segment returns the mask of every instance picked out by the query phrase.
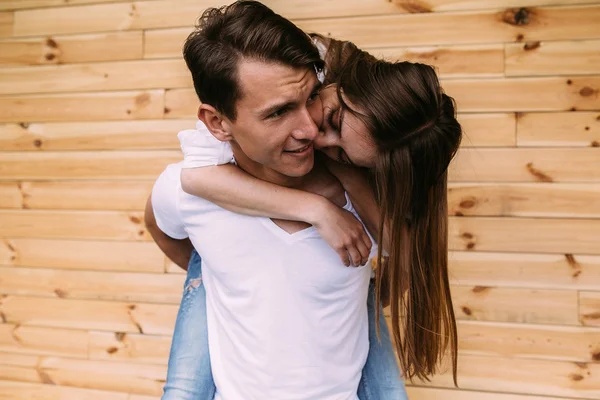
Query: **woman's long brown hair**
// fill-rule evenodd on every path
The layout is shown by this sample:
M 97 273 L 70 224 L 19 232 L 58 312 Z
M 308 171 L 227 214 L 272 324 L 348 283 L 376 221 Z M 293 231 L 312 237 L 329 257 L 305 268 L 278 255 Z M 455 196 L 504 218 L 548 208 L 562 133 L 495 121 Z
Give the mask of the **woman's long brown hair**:
M 448 277 L 448 238 L 447 169 L 459 146 L 462 136 L 462 129 L 456 118 L 454 100 L 443 92 L 433 68 L 427 65 L 407 62 L 389 62 L 377 59 L 348 42 L 324 39 L 328 44 L 326 82 L 337 83 L 338 96 L 344 108 L 359 117 L 371 132 L 379 153 L 373 170 L 374 190 L 379 204 L 381 221 L 378 235 L 381 243 L 387 231 L 389 257 L 387 262 L 378 266 L 376 273 L 376 294 L 378 315 L 382 297 L 390 300 L 392 334 L 404 377 L 426 379 L 437 371 L 443 357 L 450 351 L 454 383 L 457 384 L 457 333 Z M 379 245 L 379 263 L 381 263 L 383 246 Z

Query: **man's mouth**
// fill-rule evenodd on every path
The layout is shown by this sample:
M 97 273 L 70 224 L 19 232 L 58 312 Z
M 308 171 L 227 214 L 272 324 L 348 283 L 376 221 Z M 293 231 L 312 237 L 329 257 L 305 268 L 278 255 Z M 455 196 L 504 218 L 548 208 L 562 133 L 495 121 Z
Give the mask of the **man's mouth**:
M 301 155 L 313 149 L 312 148 L 313 145 L 312 142 L 303 147 L 292 150 L 284 150 L 284 152 L 293 154 L 297 154 Z

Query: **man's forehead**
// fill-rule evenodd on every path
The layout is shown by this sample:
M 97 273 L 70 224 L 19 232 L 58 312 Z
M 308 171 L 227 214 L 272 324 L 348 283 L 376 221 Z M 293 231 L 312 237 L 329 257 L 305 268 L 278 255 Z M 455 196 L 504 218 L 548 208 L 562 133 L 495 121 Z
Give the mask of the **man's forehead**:
M 274 95 L 278 92 L 283 91 L 290 91 L 303 89 L 306 86 L 314 86 L 317 79 L 314 69 L 309 67 L 303 68 L 296 68 L 278 63 L 249 59 L 245 59 L 240 62 L 238 69 L 238 78 L 243 99 L 247 95 L 254 97 L 264 95 Z

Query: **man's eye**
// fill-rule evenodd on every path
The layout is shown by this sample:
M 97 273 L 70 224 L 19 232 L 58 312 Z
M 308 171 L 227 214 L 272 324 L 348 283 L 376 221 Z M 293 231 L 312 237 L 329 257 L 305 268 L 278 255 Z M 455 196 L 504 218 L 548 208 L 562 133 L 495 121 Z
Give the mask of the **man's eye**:
M 283 115 L 288 111 L 287 108 L 283 108 L 283 109 L 278 110 L 269 115 L 268 118 L 271 119 L 277 118 Z

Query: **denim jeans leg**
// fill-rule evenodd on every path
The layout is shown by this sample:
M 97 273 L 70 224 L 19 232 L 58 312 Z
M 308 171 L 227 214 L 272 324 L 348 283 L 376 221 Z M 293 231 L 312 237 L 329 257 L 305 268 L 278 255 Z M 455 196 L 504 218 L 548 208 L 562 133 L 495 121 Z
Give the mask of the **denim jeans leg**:
M 185 282 L 183 295 L 176 321 L 169 359 L 167 378 L 164 388 L 163 400 L 213 400 L 215 393 L 215 386 L 212 375 L 208 345 L 208 337 L 206 317 L 206 296 L 201 273 L 201 259 L 195 249 L 192 253 L 188 268 L 187 278 Z
M 363 369 L 362 376 L 358 390 L 358 396 L 360 400 L 408 400 L 408 396 L 406 392 L 404 382 L 400 374 L 389 331 L 382 310 L 379 317 L 380 336 L 378 339 L 376 330 L 378 324 L 375 318 L 375 293 L 373 281 L 369 288 L 368 303 L 369 337 L 370 347 L 366 363 Z

